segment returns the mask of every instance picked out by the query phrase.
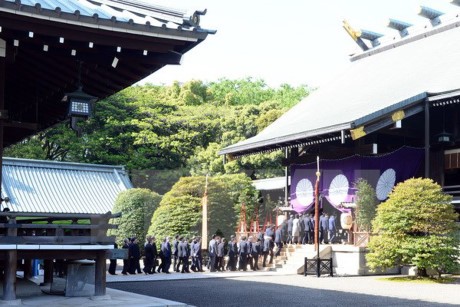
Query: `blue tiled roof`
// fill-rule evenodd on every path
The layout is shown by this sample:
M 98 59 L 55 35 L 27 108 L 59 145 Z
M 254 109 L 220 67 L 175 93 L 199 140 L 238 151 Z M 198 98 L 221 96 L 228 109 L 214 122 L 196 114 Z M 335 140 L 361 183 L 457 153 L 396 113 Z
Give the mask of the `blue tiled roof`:
M 109 20 L 114 22 L 130 24 L 147 25 L 158 27 L 185 30 L 198 30 L 212 33 L 215 31 L 209 31 L 200 29 L 199 22 L 199 15 L 203 15 L 207 11 L 196 11 L 190 14 L 182 10 L 172 9 L 156 5 L 141 1 L 127 0 L 4 0 L 11 5 L 15 5 L 20 11 L 26 8 L 33 9 L 38 13 L 42 12 L 48 13 L 57 12 L 60 16 L 66 18 L 61 15 L 76 15 L 93 18 L 95 21 L 100 20 Z
M 7 207 L 14 212 L 81 213 L 89 213 L 100 214 L 112 211 L 115 200 L 119 192 L 133 187 L 123 167 L 102 165 L 46 161 L 32 160 L 9 158 L 3 158 L 2 185 L 2 199 L 8 197 L 9 201 L 2 203 L 2 208 Z

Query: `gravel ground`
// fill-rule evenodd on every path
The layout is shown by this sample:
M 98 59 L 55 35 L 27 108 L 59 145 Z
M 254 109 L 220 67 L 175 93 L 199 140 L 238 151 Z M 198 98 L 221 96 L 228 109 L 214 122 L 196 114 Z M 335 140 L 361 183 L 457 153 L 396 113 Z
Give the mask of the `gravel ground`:
M 399 283 L 379 280 L 377 276 L 363 277 L 324 277 L 318 278 L 310 276 L 306 277 L 299 275 L 282 275 L 258 276 L 249 274 L 242 277 L 209 278 L 174 280 L 162 280 L 135 282 L 110 282 L 108 287 L 130 292 L 181 302 L 196 306 L 293 306 L 438 306 L 455 305 L 460 306 L 460 284 L 429 284 Z

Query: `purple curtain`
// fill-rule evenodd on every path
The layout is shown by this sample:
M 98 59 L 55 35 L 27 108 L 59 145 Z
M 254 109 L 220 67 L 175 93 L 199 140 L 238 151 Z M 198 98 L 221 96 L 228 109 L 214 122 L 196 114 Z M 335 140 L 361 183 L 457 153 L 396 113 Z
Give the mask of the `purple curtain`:
M 358 155 L 336 160 L 320 160 L 320 169 L 321 173 L 320 182 L 320 192 L 331 204 L 341 211 L 346 211 L 338 207 L 343 202 L 352 202 L 356 191 L 353 184 L 360 178 L 366 179 L 376 190 L 378 199 L 382 201 L 386 199 L 388 195 L 396 184 L 415 176 L 424 158 L 424 150 L 419 148 L 403 147 L 393 152 L 378 156 L 362 156 Z M 314 203 L 314 187 L 316 180 L 316 162 L 299 165 L 291 165 L 291 205 L 296 212 L 301 213 L 310 210 Z

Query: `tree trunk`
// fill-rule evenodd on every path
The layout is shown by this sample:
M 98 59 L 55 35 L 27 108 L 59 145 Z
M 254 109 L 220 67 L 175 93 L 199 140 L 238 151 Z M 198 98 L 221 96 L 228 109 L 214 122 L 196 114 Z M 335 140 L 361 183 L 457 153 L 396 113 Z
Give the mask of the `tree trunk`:
M 428 276 L 426 268 L 417 268 L 417 277 L 426 277 Z

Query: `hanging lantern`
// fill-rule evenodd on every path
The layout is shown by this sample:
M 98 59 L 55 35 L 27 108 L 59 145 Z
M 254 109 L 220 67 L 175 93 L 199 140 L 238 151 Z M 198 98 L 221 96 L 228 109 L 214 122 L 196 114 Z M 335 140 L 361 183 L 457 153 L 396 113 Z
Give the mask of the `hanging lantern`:
M 353 221 L 351 212 L 343 212 L 340 217 L 341 227 L 344 229 L 348 230 L 352 228 Z

